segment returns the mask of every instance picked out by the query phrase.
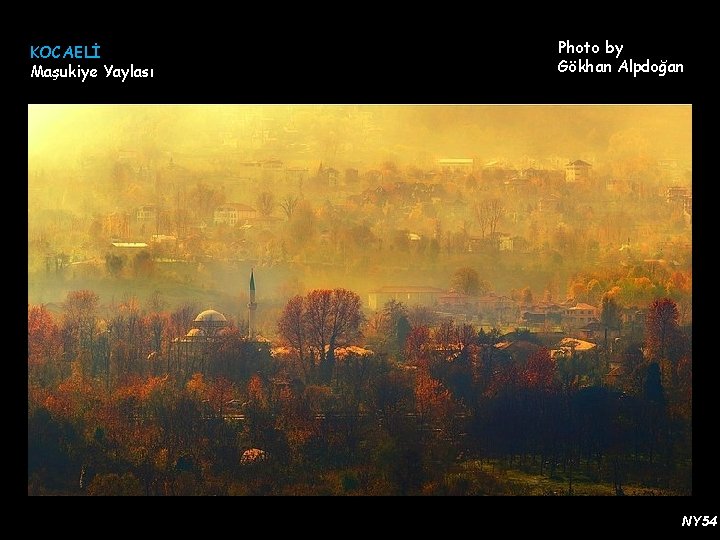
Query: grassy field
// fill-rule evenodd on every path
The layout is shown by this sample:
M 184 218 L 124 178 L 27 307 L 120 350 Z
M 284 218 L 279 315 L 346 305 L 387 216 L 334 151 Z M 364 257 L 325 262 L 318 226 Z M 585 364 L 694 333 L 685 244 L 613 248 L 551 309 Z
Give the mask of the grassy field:
M 569 496 L 569 474 L 559 469 L 551 476 L 534 471 L 528 466 L 525 471 L 518 467 L 509 467 L 496 461 L 480 461 L 475 460 L 462 463 L 457 469 L 446 476 L 445 483 L 449 490 L 449 494 L 486 495 Z M 615 496 L 615 490 L 612 482 L 598 481 L 588 477 L 582 470 L 573 472 L 573 496 Z M 661 496 L 684 495 L 680 490 L 628 483 L 621 486 L 626 496 Z

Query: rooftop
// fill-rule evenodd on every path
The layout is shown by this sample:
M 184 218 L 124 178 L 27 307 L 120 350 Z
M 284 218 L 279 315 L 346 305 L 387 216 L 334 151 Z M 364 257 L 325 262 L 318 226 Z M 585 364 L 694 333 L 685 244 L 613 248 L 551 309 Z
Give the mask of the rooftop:
M 444 158 L 437 160 L 438 164 L 444 165 L 463 164 L 473 164 L 474 160 L 471 158 Z
M 148 247 L 148 244 L 144 242 L 112 242 L 112 246 L 114 247 L 123 248 L 144 248 Z
M 443 289 L 435 287 L 427 286 L 385 286 L 370 292 L 375 293 L 383 293 L 387 294 L 400 293 L 441 293 L 445 292 Z
M 250 212 L 256 212 L 256 209 L 248 205 L 240 203 L 225 203 L 216 207 L 216 211 L 232 210 Z
M 209 309 L 199 313 L 193 322 L 200 323 L 219 323 L 217 322 L 226 323 L 227 320 L 223 314 L 213 309 Z
M 574 349 L 575 352 L 582 352 L 591 350 L 596 348 L 596 344 L 586 341 L 569 337 L 567 337 L 562 339 L 558 345 L 557 349 L 553 350 L 551 354 L 554 356 L 559 353 L 566 353 L 570 352 Z
M 569 309 L 573 310 L 575 309 L 580 310 L 595 310 L 598 308 L 597 307 L 584 303 L 578 303 L 573 307 Z

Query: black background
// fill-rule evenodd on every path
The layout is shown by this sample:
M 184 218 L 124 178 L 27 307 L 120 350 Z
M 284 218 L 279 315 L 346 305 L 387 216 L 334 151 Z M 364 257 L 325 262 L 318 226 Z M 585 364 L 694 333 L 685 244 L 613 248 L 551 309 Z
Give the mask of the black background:
M 700 33 L 674 15 L 658 26 L 633 24 L 619 30 L 616 24 L 592 29 L 589 17 L 570 12 L 557 17 L 552 25 L 528 16 L 519 24 L 515 15 L 480 15 L 457 8 L 444 12 L 444 6 L 394 17 L 382 11 L 334 13 L 329 20 L 318 14 L 295 14 L 280 6 L 269 6 L 264 13 L 250 12 L 241 4 L 240 14 L 215 12 L 208 21 L 186 14 L 181 22 L 174 13 L 153 22 L 136 13 L 118 29 L 104 28 L 102 21 L 70 30 L 59 24 L 32 24 L 13 49 L 13 84 L 22 82 L 21 108 L 30 103 L 319 103 L 620 104 L 680 103 L 693 105 L 693 157 L 695 174 L 694 273 L 696 288 L 704 286 L 702 255 L 716 249 L 700 241 L 712 238 L 703 221 L 707 181 L 702 177 L 707 103 L 710 88 L 704 73 L 709 65 L 698 59 Z M 487 499 L 460 506 L 458 501 L 423 515 L 423 500 L 415 511 L 399 514 L 394 504 L 373 505 L 412 526 L 429 520 L 445 529 L 465 528 L 472 537 L 493 534 L 487 527 L 499 526 L 506 535 L 518 530 L 553 531 L 561 535 L 580 535 L 601 530 L 617 534 L 632 530 L 683 532 L 682 515 L 719 515 L 719 506 L 711 501 L 717 478 L 713 388 L 715 355 L 705 355 L 703 347 L 696 353 L 693 498 L 520 499 Z M 592 62 L 610 62 L 616 70 L 622 59 L 680 62 L 685 73 L 667 75 L 619 73 L 559 73 L 558 61 L 586 57 Z M 29 45 L 89 45 L 100 44 L 100 60 L 30 60 Z M 99 69 L 94 80 L 29 78 L 32 64 L 64 68 L 70 63 Z M 154 69 L 155 78 L 106 79 L 102 64 L 126 68 L 132 63 L 137 67 Z M 576 44 L 588 42 L 600 45 L 601 53 L 579 56 L 558 53 L 558 41 L 567 39 Z M 704 294 L 696 304 L 695 333 L 701 346 L 715 320 L 703 319 Z M 604 53 L 605 39 L 624 46 L 620 60 Z M 359 511 L 354 503 L 348 511 Z
M 661 33 L 645 36 L 612 32 L 503 28 L 458 28 L 453 31 L 438 21 L 445 31 L 416 30 L 403 32 L 392 28 L 323 24 L 318 27 L 277 27 L 266 20 L 266 34 L 259 27 L 250 32 L 242 26 L 188 31 L 170 25 L 150 31 L 100 32 L 32 31 L 20 55 L 25 61 L 26 100 L 31 103 L 692 103 L 694 96 L 695 52 L 691 43 L 677 34 Z M 99 44 L 101 59 L 30 60 L 29 45 L 87 45 Z M 70 63 L 99 69 L 96 80 L 29 78 L 31 65 L 65 68 Z M 681 62 L 685 73 L 668 75 L 617 73 L 622 59 Z M 614 73 L 560 73 L 557 66 L 561 59 L 612 63 Z M 131 65 L 154 69 L 154 79 L 106 78 L 103 64 L 126 68 Z M 600 45 L 600 53 L 584 55 L 559 53 L 559 40 Z M 624 46 L 620 59 L 605 53 L 605 40 Z

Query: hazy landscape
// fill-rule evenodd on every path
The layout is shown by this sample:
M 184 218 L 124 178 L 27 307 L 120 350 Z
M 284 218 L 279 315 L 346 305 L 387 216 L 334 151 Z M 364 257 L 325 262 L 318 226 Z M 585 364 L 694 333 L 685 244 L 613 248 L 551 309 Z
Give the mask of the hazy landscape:
M 690 106 L 288 105 L 87 106 L 31 105 L 28 109 L 28 495 L 683 495 L 692 493 L 692 128 Z

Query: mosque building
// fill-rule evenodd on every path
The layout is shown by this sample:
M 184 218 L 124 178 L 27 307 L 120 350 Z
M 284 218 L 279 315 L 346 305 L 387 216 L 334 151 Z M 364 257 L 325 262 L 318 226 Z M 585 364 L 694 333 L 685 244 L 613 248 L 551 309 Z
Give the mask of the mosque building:
M 207 360 L 214 347 L 218 343 L 225 332 L 229 331 L 229 323 L 225 315 L 214 309 L 206 309 L 197 315 L 193 321 L 192 326 L 185 336 L 174 339 L 171 345 L 171 356 L 175 369 L 189 374 L 197 372 L 205 373 Z M 250 300 L 248 304 L 248 340 L 256 341 L 263 338 L 258 338 L 255 326 L 257 308 L 254 270 L 251 270 L 249 293 Z

